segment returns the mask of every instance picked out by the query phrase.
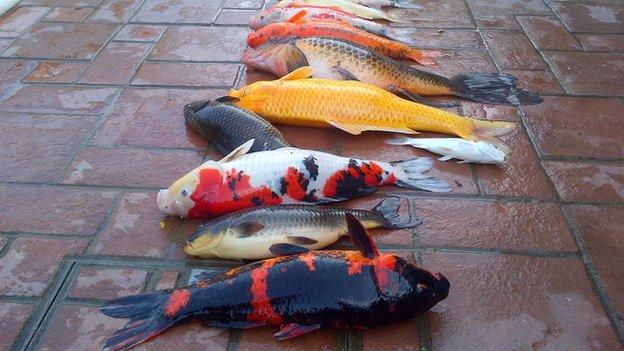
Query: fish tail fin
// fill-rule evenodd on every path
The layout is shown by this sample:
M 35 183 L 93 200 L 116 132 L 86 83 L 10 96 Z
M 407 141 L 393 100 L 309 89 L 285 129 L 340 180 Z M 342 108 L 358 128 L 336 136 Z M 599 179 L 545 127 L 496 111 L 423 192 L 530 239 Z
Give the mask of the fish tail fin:
M 395 0 L 391 1 L 392 5 L 397 8 L 412 9 L 422 9 L 423 7 L 419 5 L 412 3 L 411 0 Z
M 397 197 L 388 197 L 382 201 L 372 209 L 372 212 L 376 214 L 381 221 L 383 227 L 391 229 L 397 229 L 412 228 L 422 224 L 422 220 L 415 216 L 410 215 L 409 212 L 406 214 L 400 214 L 399 211 L 401 203 L 401 199 Z
M 439 67 L 435 59 L 436 58 L 442 56 L 442 53 L 435 51 L 423 51 L 415 49 L 411 49 L 405 56 L 408 58 L 418 63 L 423 66 L 434 67 Z
M 415 30 L 413 28 L 405 27 L 386 27 L 384 26 L 381 32 L 382 35 L 390 39 L 404 43 L 411 46 L 415 46 L 419 43 L 411 36 L 415 34 Z
M 455 95 L 478 102 L 502 105 L 510 105 L 514 106 L 525 105 L 531 105 L 540 103 L 544 100 L 537 95 L 517 87 L 517 78 L 509 74 L 487 73 L 470 73 L 456 76 L 451 79 L 451 86 Z
M 496 137 L 499 136 L 504 135 L 514 130 L 517 126 L 515 122 L 493 121 L 477 120 L 473 118 L 473 132 L 466 138 L 475 141 L 485 141 L 497 147 L 502 151 L 507 154 L 511 152 L 510 147 Z
M 178 319 L 167 317 L 163 312 L 165 306 L 171 295 L 165 291 L 158 291 L 152 293 L 119 298 L 105 302 L 100 309 L 101 312 L 108 316 L 116 318 L 128 318 L 130 319 L 123 329 L 116 331 L 107 341 L 103 349 L 106 351 L 117 351 L 126 350 L 136 345 L 157 335 L 175 323 Z
M 416 147 L 421 147 L 420 142 L 418 142 L 422 139 L 415 138 L 411 138 L 404 135 L 396 134 L 392 138 L 384 140 L 384 143 L 391 145 L 398 145 L 396 146 L 404 145 L 408 145 Z
M 451 185 L 439 179 L 423 174 L 433 167 L 433 160 L 428 157 L 420 157 L 414 159 L 390 163 L 395 167 L 403 171 L 404 175 L 403 177 L 397 176 L 396 186 L 413 189 L 420 189 L 433 192 L 448 192 L 452 191 Z

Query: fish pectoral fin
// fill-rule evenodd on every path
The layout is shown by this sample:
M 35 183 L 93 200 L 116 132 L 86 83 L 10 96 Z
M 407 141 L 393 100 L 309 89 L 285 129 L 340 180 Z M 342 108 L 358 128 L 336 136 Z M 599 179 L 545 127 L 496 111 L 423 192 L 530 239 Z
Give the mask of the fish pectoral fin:
M 225 103 L 229 103 L 233 104 L 239 102 L 240 100 L 239 98 L 232 96 L 226 96 L 228 95 L 220 97 L 214 100 L 217 102 Z
M 288 240 L 294 244 L 299 245 L 312 245 L 318 243 L 318 241 L 304 236 L 287 236 Z
M 374 242 L 362 223 L 356 218 L 353 214 L 347 213 L 346 218 L 348 229 L 349 236 L 354 246 L 362 252 L 363 256 L 371 259 L 380 256 L 376 246 Z
M 459 164 L 471 163 L 474 161 L 465 160 L 460 161 L 456 162 Z
M 285 81 L 302 79 L 309 78 L 312 76 L 313 70 L 310 66 L 305 66 L 297 69 L 282 77 L 277 80 L 281 81 Z
M 209 327 L 225 328 L 230 329 L 247 329 L 264 326 L 269 323 L 264 321 L 262 322 L 249 322 L 245 321 L 225 323 L 214 321 L 207 321 L 203 323 L 203 325 Z
M 381 126 L 365 125 L 361 124 L 344 122 L 334 121 L 329 120 L 328 123 L 334 127 L 335 127 L 353 135 L 358 135 L 365 131 L 378 131 L 393 132 L 407 134 L 420 134 L 418 132 L 406 127 L 397 127 Z
M 234 225 L 230 227 L 230 231 L 231 230 L 236 233 L 238 238 L 242 238 L 251 236 L 255 233 L 259 231 L 265 227 L 261 223 L 249 221 L 251 222 L 245 222 Z
M 287 21 L 289 23 L 300 23 L 307 22 L 303 19 L 307 16 L 308 12 L 307 10 L 302 10 L 298 12 Z
M 310 250 L 304 247 L 297 245 L 285 243 L 277 243 L 279 244 L 274 244 L 269 247 L 269 250 L 272 254 L 280 256 L 285 256 L 309 252 Z
M 356 77 L 352 74 L 352 73 L 345 69 L 337 66 L 335 66 L 331 68 L 333 72 L 341 76 L 344 80 L 361 81 Z
M 224 163 L 230 161 L 247 153 L 248 153 L 252 146 L 255 140 L 256 139 L 251 139 L 239 146 L 227 155 L 217 162 Z
M 282 324 L 280 331 L 275 334 L 274 333 L 274 337 L 279 340 L 284 340 L 296 337 L 297 336 L 312 332 L 321 328 L 321 324 L 306 325 L 302 325 L 294 323 L 290 324 Z
M 437 159 L 440 161 L 447 161 L 453 158 L 453 156 L 448 155 L 444 155 L 446 156 L 443 156 Z

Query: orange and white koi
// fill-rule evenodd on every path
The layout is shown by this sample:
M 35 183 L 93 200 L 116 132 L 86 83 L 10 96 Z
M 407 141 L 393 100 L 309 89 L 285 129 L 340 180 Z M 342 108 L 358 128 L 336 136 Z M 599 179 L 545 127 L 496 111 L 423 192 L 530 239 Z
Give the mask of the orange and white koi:
M 388 13 L 382 10 L 362 5 L 346 0 L 282 0 L 273 6 L 280 7 L 317 6 L 338 9 L 366 19 L 382 19 L 399 23 L 408 23 L 410 22 L 400 16 Z

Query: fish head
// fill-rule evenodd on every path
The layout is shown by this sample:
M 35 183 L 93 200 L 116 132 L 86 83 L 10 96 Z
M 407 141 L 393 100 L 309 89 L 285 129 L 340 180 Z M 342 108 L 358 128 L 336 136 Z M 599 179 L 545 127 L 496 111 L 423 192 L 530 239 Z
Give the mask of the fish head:
M 269 10 L 262 11 L 250 18 L 248 23 L 249 27 L 253 30 L 258 30 L 272 23 L 277 23 L 282 21 L 282 14 L 284 10 L 280 8 L 270 8 Z
M 187 255 L 209 258 L 216 256 L 211 251 L 215 249 L 229 230 L 228 220 L 224 221 L 218 220 L 199 226 L 196 231 L 187 241 L 184 246 L 184 251 Z
M 170 215 L 177 215 L 182 217 L 195 218 L 201 218 L 209 214 L 195 207 L 200 202 L 202 208 L 210 204 L 211 199 L 214 199 L 218 194 L 221 188 L 223 179 L 223 170 L 221 164 L 215 161 L 209 161 L 196 168 L 174 182 L 169 188 L 160 190 L 157 196 L 157 205 L 160 211 Z
M 309 65 L 304 53 L 295 45 L 295 39 L 285 39 L 278 42 L 276 41 L 263 45 L 254 49 L 247 50 L 243 55 L 242 61 L 247 67 L 271 73 L 279 77 L 281 77 L 293 71 L 298 68 Z
M 496 143 L 490 142 L 481 141 L 476 143 L 477 149 L 479 154 L 480 162 L 485 163 L 501 164 L 506 163 L 507 157 L 511 150 L 508 146 L 501 142 Z

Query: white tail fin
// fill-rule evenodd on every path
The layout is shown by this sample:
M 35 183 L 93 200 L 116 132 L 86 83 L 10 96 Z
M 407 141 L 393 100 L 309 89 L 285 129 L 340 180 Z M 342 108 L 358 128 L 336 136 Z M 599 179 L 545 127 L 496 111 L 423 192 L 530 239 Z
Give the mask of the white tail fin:
M 396 184 L 397 186 L 414 189 L 419 189 L 434 192 L 448 192 L 452 191 L 452 187 L 448 183 L 433 177 L 423 174 L 433 167 L 434 160 L 428 157 L 420 157 L 413 159 L 404 161 L 394 162 L 391 164 L 405 172 L 405 178 L 398 177 Z

